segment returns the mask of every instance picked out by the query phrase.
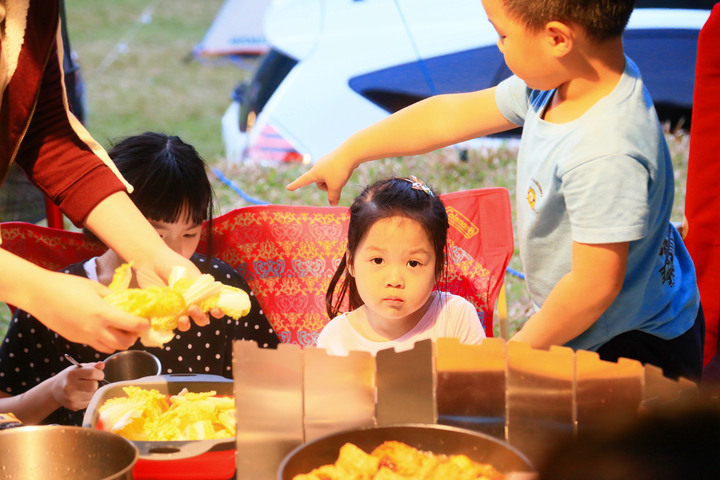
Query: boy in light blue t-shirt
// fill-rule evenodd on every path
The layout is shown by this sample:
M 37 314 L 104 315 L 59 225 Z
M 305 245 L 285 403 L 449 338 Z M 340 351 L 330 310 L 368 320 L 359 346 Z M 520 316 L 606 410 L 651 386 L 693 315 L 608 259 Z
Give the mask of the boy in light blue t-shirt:
M 538 349 L 558 345 L 597 351 L 603 359 L 632 358 L 662 367 L 667 375 L 699 380 L 702 367 L 704 324 L 693 265 L 677 231 L 669 222 L 675 188 L 671 160 L 657 115 L 635 64 L 623 53 L 622 34 L 633 8 L 634 0 L 483 0 L 487 16 L 499 35 L 498 46 L 514 75 L 494 88 L 476 92 L 435 96 L 411 106 L 355 134 L 287 187 L 291 190 L 314 182 L 328 193 L 329 202 L 336 205 L 342 188 L 357 165 L 373 159 L 422 153 L 470 139 L 523 126 L 517 174 L 517 214 L 520 254 L 535 312 L 511 340 L 527 342 Z

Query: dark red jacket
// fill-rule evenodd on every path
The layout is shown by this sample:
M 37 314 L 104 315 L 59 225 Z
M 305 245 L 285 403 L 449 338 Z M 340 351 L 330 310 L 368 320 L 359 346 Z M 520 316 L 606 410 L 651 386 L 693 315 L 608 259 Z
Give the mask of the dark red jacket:
M 685 243 L 695 265 L 699 290 L 706 323 L 704 360 L 707 365 L 716 353 L 719 341 L 718 335 L 720 314 L 720 231 L 718 224 L 720 205 L 720 189 L 718 185 L 720 174 L 720 163 L 718 157 L 720 150 L 720 49 L 720 4 L 716 4 L 699 35 L 695 78 L 693 107 L 690 137 L 685 204 L 685 215 L 688 221 L 688 231 Z
M 8 3 L 25 1 L 29 4 L 25 34 L 16 69 L 2 97 L 0 108 L 0 183 L 4 182 L 11 164 L 15 162 L 26 172 L 31 180 L 58 205 L 73 223 L 79 226 L 91 210 L 102 200 L 113 193 L 126 190 L 126 185 L 115 172 L 112 162 L 100 145 L 96 143 L 85 129 L 69 111 L 62 79 L 61 60 L 62 51 L 58 48 L 59 8 L 57 0 L 7 0 Z M 4 76 L 9 72 L 0 72 Z

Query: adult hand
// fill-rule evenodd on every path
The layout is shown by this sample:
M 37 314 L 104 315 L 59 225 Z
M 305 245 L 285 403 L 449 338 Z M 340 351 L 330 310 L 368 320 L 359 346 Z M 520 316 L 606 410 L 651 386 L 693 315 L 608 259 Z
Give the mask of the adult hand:
M 150 325 L 150 320 L 133 315 L 111 306 L 102 298 L 111 292 L 104 285 L 79 276 L 52 272 L 47 272 L 51 280 L 44 282 L 46 286 L 33 292 L 34 297 L 28 306 L 21 307 L 32 314 L 47 326 L 64 337 L 74 342 L 87 344 L 100 351 L 108 353 L 129 348 L 137 339 L 140 333 L 148 329 Z
M 144 259 L 138 258 L 133 260 L 133 268 L 136 280 L 139 287 L 144 288 L 152 286 L 167 286 L 172 270 L 177 267 L 184 268 L 190 278 L 198 277 L 201 273 L 197 267 L 189 260 L 176 252 L 163 242 L 156 244 L 156 248 L 153 253 Z
M 125 193 L 119 192 L 104 199 L 89 213 L 85 221 L 86 226 L 123 259 L 132 261 L 139 287 L 167 285 L 172 268 L 183 265 L 191 278 L 201 274 L 193 263 L 167 246 L 154 229 Z M 198 309 L 191 308 L 189 312 L 190 317 L 199 325 L 203 326 L 209 324 L 209 316 Z M 180 328 L 189 328 L 189 318 L 183 317 L 180 321 Z
M 98 382 L 104 380 L 104 362 L 99 362 L 95 363 L 85 363 L 80 367 L 72 365 L 48 380 L 52 383 L 52 387 L 48 390 L 52 396 L 53 400 L 63 407 L 75 411 L 83 409 L 87 407 L 98 388 Z
M 163 243 L 157 254 L 152 256 L 150 263 L 141 264 L 134 264 L 134 269 L 139 287 L 146 287 L 154 285 L 167 285 L 172 270 L 177 267 L 181 267 L 185 269 L 189 277 L 193 278 L 198 276 L 202 273 L 198 269 L 192 262 L 168 247 Z M 178 318 L 178 329 L 181 331 L 187 331 L 190 327 L 191 320 L 195 322 L 198 326 L 205 326 L 209 324 L 210 320 L 208 314 L 202 311 L 200 307 L 193 305 L 188 310 L 188 315 L 184 315 Z
M 133 344 L 141 333 L 149 328 L 149 321 L 112 307 L 102 298 L 110 292 L 104 285 L 82 277 L 49 271 L 0 248 L 0 264 L 3 268 L 0 278 L 0 299 L 28 312 L 56 332 L 71 341 L 87 344 L 98 350 L 108 353 L 127 348 Z
M 315 183 L 319 189 L 327 192 L 328 200 L 331 206 L 336 206 L 340 199 L 342 189 L 349 179 L 355 167 L 356 166 L 344 160 L 339 154 L 334 151 L 318 160 L 308 171 L 286 186 L 286 188 L 291 191 L 310 184 Z

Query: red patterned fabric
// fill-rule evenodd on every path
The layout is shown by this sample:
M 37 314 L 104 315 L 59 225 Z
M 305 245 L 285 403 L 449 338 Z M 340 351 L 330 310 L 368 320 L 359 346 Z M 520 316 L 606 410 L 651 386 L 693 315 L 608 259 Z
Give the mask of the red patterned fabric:
M 247 281 L 282 342 L 313 347 L 321 329 L 329 321 L 325 307 L 326 290 L 345 250 L 348 212 L 346 207 L 320 207 L 269 205 L 241 207 L 213 220 L 213 255 L 237 269 Z M 475 305 L 488 336 L 492 336 L 493 310 L 513 248 L 513 242 L 509 195 L 505 188 L 484 188 L 440 195 L 448 211 L 450 226 L 448 237 L 449 262 L 447 284 L 441 284 L 442 289 L 465 297 Z M 0 247 L 50 270 L 56 270 L 99 254 L 106 250 L 102 244 L 90 242 L 80 233 L 48 228 L 20 222 L 11 222 L 0 225 L 2 240 Z M 207 253 L 205 232 L 198 251 Z
M 2 240 L 0 247 L 18 256 L 49 270 L 55 271 L 72 264 L 100 254 L 107 249 L 102 243 L 91 241 L 81 233 L 39 226 L 22 222 L 7 222 L 0 225 L 0 233 Z
M 81 233 L 39 226 L 23 222 L 7 222 L 0 224 L 0 233 L 2 240 L 0 247 L 18 256 L 49 270 L 56 271 L 66 266 L 100 254 L 107 249 L 103 244 L 91 241 Z M 13 312 L 15 307 L 9 306 Z
M 689 228 L 685 242 L 696 267 L 698 283 L 706 322 L 704 360 L 706 364 L 712 359 L 718 344 L 718 320 L 720 316 L 720 230 L 718 226 L 718 212 L 720 208 L 720 192 L 717 187 L 720 176 L 720 162 L 717 155 L 720 150 L 720 47 L 720 4 L 716 4 L 699 34 L 692 119 L 691 125 L 685 206 L 685 212 Z
M 320 207 L 269 205 L 241 207 L 214 220 L 213 255 L 235 267 L 247 280 L 269 320 L 284 343 L 313 346 L 321 329 L 328 321 L 325 305 L 326 290 L 345 250 L 348 212 L 346 207 Z M 493 310 L 513 248 L 509 194 L 504 188 L 483 188 L 442 195 L 450 219 L 448 280 L 442 289 L 465 297 L 476 306 L 488 337 L 492 335 Z

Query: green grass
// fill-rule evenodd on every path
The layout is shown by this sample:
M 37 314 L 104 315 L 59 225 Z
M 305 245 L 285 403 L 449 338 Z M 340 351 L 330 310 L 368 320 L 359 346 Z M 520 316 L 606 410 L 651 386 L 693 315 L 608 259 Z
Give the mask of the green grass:
M 71 45 L 78 54 L 84 77 L 89 111 L 86 125 L 91 134 L 107 148 L 113 139 L 150 130 L 175 134 L 194 145 L 211 166 L 218 168 L 252 197 L 279 204 L 327 205 L 325 194 L 312 186 L 290 193 L 283 188 L 308 168 L 301 165 L 283 165 L 276 167 L 228 164 L 223 157 L 220 119 L 228 104 L 231 90 L 247 73 L 234 64 L 193 60 L 191 56 L 192 49 L 202 38 L 224 0 L 114 0 L 66 0 Z M 427 182 L 441 193 L 486 186 L 502 186 L 508 188 L 514 200 L 515 152 L 511 147 L 495 150 L 472 150 L 466 163 L 459 161 L 457 151 L 449 149 L 422 156 L 383 160 L 362 165 L 353 175 L 343 193 L 341 204 L 346 206 L 365 184 L 383 176 L 413 174 Z M 687 161 L 688 136 L 683 130 L 667 133 L 675 168 L 677 186 L 673 221 L 681 221 Z M 512 331 L 522 325 L 528 314 L 530 305 L 522 280 L 507 275 L 509 319 Z M 234 191 L 211 175 L 219 204 L 216 215 L 247 204 Z M 6 309 L 0 307 L 0 335 L 4 335 L 9 316 Z M 154 7 L 150 22 L 141 22 L 142 13 Z M 509 265 L 517 270 L 522 270 L 516 254 Z M 122 53 L 118 53 L 117 45 L 126 45 Z
M 199 43 L 221 5 L 223 0 L 177 0 L 169 1 L 127 0 L 107 2 L 95 0 L 67 0 L 68 26 L 72 47 L 78 54 L 86 86 L 89 109 L 88 128 L 95 138 L 106 146 L 114 138 L 150 130 L 176 134 L 193 145 L 212 163 L 223 154 L 220 125 L 220 118 L 228 104 L 232 88 L 247 73 L 229 62 L 194 61 L 191 50 Z M 150 21 L 142 21 L 143 15 L 151 9 Z M 123 47 L 122 53 L 118 53 L 118 47 Z

